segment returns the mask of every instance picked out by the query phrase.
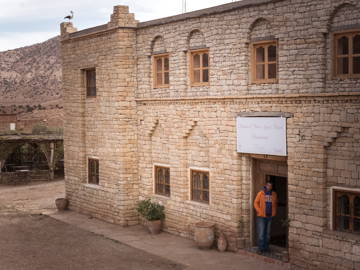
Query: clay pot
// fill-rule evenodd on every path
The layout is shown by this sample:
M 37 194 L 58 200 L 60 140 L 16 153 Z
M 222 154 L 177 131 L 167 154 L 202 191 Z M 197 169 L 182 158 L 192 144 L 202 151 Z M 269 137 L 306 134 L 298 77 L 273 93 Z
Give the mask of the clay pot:
M 225 236 L 224 233 L 221 232 L 219 235 L 219 236 L 217 240 L 217 247 L 220 252 L 222 252 L 226 251 L 227 245 L 227 241 Z
M 156 220 L 152 221 L 147 221 L 147 225 L 148 229 L 151 234 L 159 234 L 161 232 L 162 228 L 162 221 L 160 220 Z
M 209 249 L 213 246 L 215 236 L 214 235 L 214 224 L 205 222 L 200 222 L 195 224 L 194 237 L 194 239 L 197 245 L 200 249 Z
M 56 206 L 59 211 L 62 211 L 67 210 L 69 202 L 68 201 L 66 198 L 57 198 L 55 201 Z

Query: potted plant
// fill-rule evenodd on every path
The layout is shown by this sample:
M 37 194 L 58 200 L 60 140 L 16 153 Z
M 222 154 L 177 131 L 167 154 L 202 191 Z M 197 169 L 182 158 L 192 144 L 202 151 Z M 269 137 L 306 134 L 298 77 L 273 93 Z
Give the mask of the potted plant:
M 138 203 L 138 207 L 137 210 L 142 217 L 147 221 L 146 224 L 150 233 L 153 234 L 159 234 L 162 228 L 162 221 L 165 217 L 164 208 L 164 206 L 156 202 L 152 202 L 151 199 L 146 199 L 148 200 L 143 200 Z

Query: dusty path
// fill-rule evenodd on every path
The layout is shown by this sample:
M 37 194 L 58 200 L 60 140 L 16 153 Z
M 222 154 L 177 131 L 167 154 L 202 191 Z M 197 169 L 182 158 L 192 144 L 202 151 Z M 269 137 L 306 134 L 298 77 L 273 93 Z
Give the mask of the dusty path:
M 19 211 L 34 214 L 47 214 L 52 213 L 56 211 L 55 203 L 55 199 L 59 197 L 64 197 L 65 192 L 64 181 L 59 179 L 58 181 L 48 182 L 36 182 L 28 185 L 16 186 L 4 186 L 0 185 L 0 207 L 5 208 L 11 209 L 15 209 Z
M 0 270 L 109 270 L 115 269 L 138 270 L 168 269 L 201 270 L 215 270 L 219 269 L 234 270 L 282 270 L 289 269 L 289 265 L 280 265 L 276 263 L 266 263 L 263 257 L 255 257 L 228 252 L 220 253 L 215 250 L 204 251 L 197 249 L 193 241 L 166 233 L 154 236 L 145 231 L 142 226 L 123 227 L 92 218 L 72 211 L 57 212 L 54 202 L 56 198 L 64 196 L 64 181 L 39 183 L 25 186 L 0 186 Z
M 9 214 L 0 216 L 0 270 L 85 270 L 89 269 L 114 270 L 129 270 L 182 269 L 185 268 L 170 261 L 147 253 L 142 251 L 108 239 L 56 220 L 48 216 L 40 215 Z
M 5 187 L 0 185 L 0 270 L 90 270 L 94 269 L 109 270 L 134 270 L 183 269 L 184 266 L 123 244 L 118 242 L 65 223 L 40 213 L 51 213 L 55 211 L 54 199 L 64 195 L 64 181 L 36 184 L 26 186 Z

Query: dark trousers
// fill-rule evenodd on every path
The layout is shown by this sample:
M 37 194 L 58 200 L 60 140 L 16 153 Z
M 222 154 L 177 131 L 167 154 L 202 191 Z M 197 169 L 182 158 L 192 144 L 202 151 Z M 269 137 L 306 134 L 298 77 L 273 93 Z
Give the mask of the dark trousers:
M 265 251 L 269 250 L 269 243 L 270 239 L 271 227 L 272 217 L 257 217 L 256 223 L 257 223 L 258 244 L 258 247 L 260 251 Z

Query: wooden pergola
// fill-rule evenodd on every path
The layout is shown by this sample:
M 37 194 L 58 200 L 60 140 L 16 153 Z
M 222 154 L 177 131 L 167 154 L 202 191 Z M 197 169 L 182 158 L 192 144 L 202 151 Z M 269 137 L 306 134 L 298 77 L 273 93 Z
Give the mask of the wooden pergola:
M 19 134 L 13 134 L 9 135 L 0 135 L 0 174 L 1 170 L 5 164 L 5 162 L 9 155 L 18 147 L 24 144 L 33 144 L 37 145 L 44 154 L 46 158 L 49 169 L 49 176 L 51 180 L 54 179 L 54 173 L 55 165 L 58 160 L 56 160 L 55 153 L 56 147 L 63 147 L 59 145 L 64 141 L 62 135 L 56 134 L 41 134 L 37 135 Z

